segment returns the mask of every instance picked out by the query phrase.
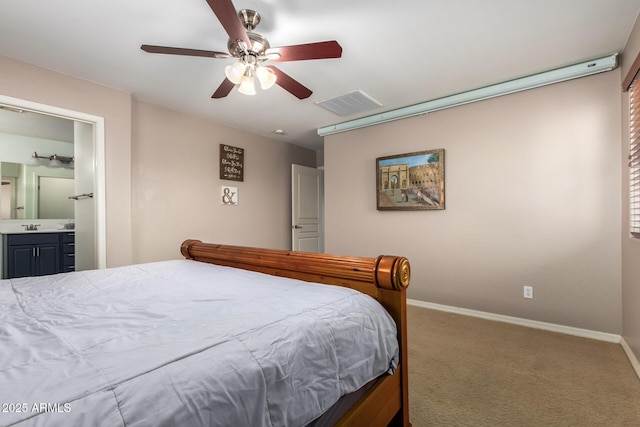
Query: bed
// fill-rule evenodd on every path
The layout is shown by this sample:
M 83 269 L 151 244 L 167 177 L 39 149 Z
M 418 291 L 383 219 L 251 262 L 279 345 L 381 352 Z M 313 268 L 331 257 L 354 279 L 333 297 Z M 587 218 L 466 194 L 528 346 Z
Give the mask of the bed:
M 189 239 L 180 246 L 185 259 L 39 277 L 0 281 L 0 425 L 26 426 L 77 425 L 107 426 L 242 425 L 251 426 L 409 426 L 406 341 L 406 289 L 411 275 L 407 258 L 391 256 L 372 258 L 350 257 L 211 244 Z

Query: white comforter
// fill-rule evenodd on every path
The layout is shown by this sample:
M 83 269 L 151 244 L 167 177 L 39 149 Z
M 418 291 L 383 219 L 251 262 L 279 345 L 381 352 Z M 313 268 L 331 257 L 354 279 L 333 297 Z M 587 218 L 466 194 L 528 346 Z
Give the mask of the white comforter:
M 398 348 L 394 321 L 374 299 L 349 289 L 309 283 L 191 261 L 181 260 L 42 277 L 0 280 L 0 426 L 304 426 L 330 407 L 338 398 L 397 366 Z

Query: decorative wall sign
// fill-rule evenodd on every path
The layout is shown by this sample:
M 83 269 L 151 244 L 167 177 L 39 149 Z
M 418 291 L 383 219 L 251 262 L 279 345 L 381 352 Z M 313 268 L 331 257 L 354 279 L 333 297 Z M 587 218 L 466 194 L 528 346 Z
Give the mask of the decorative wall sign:
M 220 179 L 223 179 L 237 181 L 243 181 L 244 165 L 244 149 L 223 144 L 220 144 Z
M 221 204 L 226 205 L 238 205 L 238 191 L 237 187 L 221 186 Z
M 444 148 L 426 151 L 376 158 L 376 197 L 378 210 L 436 210 L 445 208 L 444 177 Z

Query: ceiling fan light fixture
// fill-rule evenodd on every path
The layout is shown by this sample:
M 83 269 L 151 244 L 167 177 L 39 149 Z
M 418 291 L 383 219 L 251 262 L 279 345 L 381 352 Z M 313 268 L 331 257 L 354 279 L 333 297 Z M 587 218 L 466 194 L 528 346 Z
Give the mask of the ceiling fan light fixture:
M 261 89 L 266 90 L 270 88 L 275 84 L 276 80 L 276 75 L 274 71 L 269 68 L 261 66 L 257 66 L 255 71 L 255 75 L 258 79 L 260 83 Z
M 246 65 L 242 61 L 238 61 L 233 64 L 225 67 L 225 75 L 232 83 L 236 84 L 240 84 L 242 80 L 246 70 Z
M 256 93 L 253 77 L 251 72 L 248 68 L 247 70 L 242 78 L 238 91 L 239 92 L 245 95 L 255 95 Z

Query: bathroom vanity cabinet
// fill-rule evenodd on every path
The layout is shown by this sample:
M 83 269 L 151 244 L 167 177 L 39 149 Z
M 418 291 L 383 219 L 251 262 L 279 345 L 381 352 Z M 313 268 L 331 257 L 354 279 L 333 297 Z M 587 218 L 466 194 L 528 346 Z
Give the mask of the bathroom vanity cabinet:
M 62 272 L 73 271 L 75 266 L 74 233 L 67 231 L 63 232 L 48 232 L 3 234 L 4 273 L 3 278 L 13 278 L 54 274 Z

